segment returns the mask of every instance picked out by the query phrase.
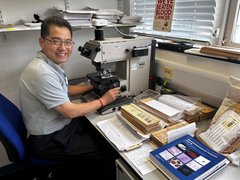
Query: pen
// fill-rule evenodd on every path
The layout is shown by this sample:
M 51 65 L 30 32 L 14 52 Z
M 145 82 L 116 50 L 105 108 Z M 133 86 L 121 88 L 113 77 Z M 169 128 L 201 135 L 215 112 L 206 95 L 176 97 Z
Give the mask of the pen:
M 143 143 L 138 143 L 140 144 L 133 145 L 125 149 L 125 151 L 129 151 L 136 148 L 141 146 L 142 144 Z

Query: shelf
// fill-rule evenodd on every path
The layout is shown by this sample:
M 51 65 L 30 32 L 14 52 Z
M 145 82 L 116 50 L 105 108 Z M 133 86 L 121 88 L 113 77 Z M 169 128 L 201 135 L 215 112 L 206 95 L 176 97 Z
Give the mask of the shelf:
M 134 27 L 140 24 L 137 23 L 133 24 L 135 23 L 131 24 L 111 24 L 106 27 L 116 27 L 114 26 L 119 27 Z
M 15 25 L 15 26 L 7 28 L 0 28 L 0 32 L 10 32 L 21 31 L 25 31 L 40 30 L 40 26 L 30 27 L 29 27 L 22 25 Z M 107 27 L 134 27 L 138 25 L 139 24 L 113 24 L 106 26 Z M 72 26 L 74 30 L 75 29 L 90 28 L 96 28 L 92 26 Z
M 225 56 L 221 56 L 211 55 L 200 53 L 200 48 L 190 48 L 192 49 L 185 50 L 184 53 L 187 54 L 198 56 L 208 58 L 215 59 L 213 60 L 218 60 L 222 61 L 227 62 L 238 64 L 240 64 L 240 61 L 237 59 L 231 59 Z
M 2 28 L 1 27 L 0 32 L 8 32 L 23 31 L 27 31 L 36 30 L 40 30 L 40 26 L 33 27 L 29 27 L 22 25 L 15 25 L 15 26 L 7 28 Z

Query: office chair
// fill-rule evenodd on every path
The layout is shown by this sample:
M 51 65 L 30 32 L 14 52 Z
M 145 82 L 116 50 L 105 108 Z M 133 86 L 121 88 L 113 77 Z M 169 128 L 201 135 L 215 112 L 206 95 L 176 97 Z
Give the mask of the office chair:
M 62 164 L 61 162 L 42 159 L 33 155 L 27 153 L 25 148 L 27 137 L 27 131 L 24 124 L 22 114 L 20 110 L 14 104 L 1 94 L 0 95 L 0 139 L 6 151 L 9 160 L 16 164 L 20 164 L 24 171 L 27 172 L 27 179 L 54 179 L 49 175 L 52 175 L 52 170 L 54 170 L 57 166 Z

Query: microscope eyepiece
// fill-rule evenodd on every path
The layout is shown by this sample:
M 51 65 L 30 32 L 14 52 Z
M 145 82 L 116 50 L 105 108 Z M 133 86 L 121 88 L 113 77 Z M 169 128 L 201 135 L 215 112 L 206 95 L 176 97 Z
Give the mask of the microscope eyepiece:
M 89 49 L 87 49 L 81 46 L 79 46 L 78 51 L 82 52 L 81 53 L 81 55 L 86 57 L 90 56 L 91 52 L 91 50 Z

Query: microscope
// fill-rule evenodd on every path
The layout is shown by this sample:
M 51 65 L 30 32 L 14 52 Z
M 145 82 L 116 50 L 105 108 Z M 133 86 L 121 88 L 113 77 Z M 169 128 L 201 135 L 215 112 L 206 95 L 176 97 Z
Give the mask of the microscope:
M 94 86 L 94 92 L 96 95 L 96 97 L 100 97 L 107 91 L 112 88 L 116 87 L 120 87 L 121 95 L 117 98 L 115 102 L 104 107 L 99 110 L 100 114 L 106 114 L 115 110 L 119 109 L 121 105 L 127 104 L 132 102 L 134 97 L 138 95 L 144 91 L 148 89 L 149 78 L 150 64 L 150 56 L 151 44 L 152 38 L 148 37 L 143 37 L 139 36 L 135 37 L 124 37 L 104 38 L 102 26 L 96 26 L 95 33 L 95 40 L 90 40 L 83 45 L 85 46 L 79 46 L 78 50 L 79 50 L 81 55 L 91 60 L 93 65 L 96 67 L 96 72 L 91 73 L 86 75 L 90 79 L 90 83 Z

